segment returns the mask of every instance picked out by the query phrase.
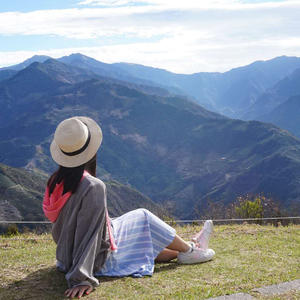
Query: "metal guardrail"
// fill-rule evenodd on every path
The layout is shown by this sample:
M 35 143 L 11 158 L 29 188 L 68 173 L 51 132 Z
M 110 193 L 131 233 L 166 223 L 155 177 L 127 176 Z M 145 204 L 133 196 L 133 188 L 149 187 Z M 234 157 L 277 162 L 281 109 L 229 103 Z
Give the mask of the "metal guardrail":
M 296 219 L 300 219 L 300 216 L 295 216 L 291 217 L 279 217 L 259 218 L 244 218 L 224 219 L 213 219 L 213 222 L 221 222 L 250 221 L 271 220 L 277 220 Z M 0 220 L 0 224 L 51 224 L 51 222 L 47 221 L 22 221 L 14 220 L 16 221 L 10 220 Z M 207 220 L 205 219 L 189 219 L 185 220 L 174 220 L 164 221 L 167 223 L 184 223 L 203 222 Z
M 49 221 L 20 221 L 4 220 L 0 220 L 0 224 L 51 224 L 51 222 Z
M 297 217 L 278 217 L 260 218 L 243 218 L 225 219 L 212 219 L 214 223 L 215 222 L 226 222 L 245 221 L 250 221 L 269 220 L 276 220 L 295 219 L 300 219 L 300 216 L 295 216 Z M 190 220 L 182 220 L 166 221 L 166 223 L 170 222 L 181 223 L 188 223 L 199 222 L 203 222 L 207 220 L 205 219 L 198 219 L 192 220 L 192 219 Z

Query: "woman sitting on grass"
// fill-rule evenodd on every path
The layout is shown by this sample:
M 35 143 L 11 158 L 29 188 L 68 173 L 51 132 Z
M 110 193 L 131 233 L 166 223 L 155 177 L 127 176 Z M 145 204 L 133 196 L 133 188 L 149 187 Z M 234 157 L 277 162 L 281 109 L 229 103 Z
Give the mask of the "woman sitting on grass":
M 54 241 L 57 245 L 56 256 L 58 269 L 66 273 L 65 277 L 68 283 L 68 288 L 65 292 L 66 296 L 72 298 L 76 296 L 80 297 L 84 294 L 89 294 L 99 283 L 95 276 L 130 276 L 139 277 L 153 274 L 154 268 L 154 261 L 166 262 L 177 258 L 179 263 L 185 264 L 198 263 L 210 260 L 215 254 L 212 249 L 207 249 L 209 236 L 212 230 L 212 221 L 206 221 L 203 229 L 189 244 L 178 236 L 173 228 L 145 209 L 137 209 L 112 220 L 108 216 L 106 200 L 106 188 L 104 183 L 96 177 L 96 154 L 102 140 L 102 133 L 100 127 L 92 119 L 85 117 L 74 117 L 65 120 L 58 125 L 50 149 L 53 160 L 59 165 L 58 169 L 49 179 L 44 197 L 43 206 L 44 213 L 53 224 L 52 233 Z

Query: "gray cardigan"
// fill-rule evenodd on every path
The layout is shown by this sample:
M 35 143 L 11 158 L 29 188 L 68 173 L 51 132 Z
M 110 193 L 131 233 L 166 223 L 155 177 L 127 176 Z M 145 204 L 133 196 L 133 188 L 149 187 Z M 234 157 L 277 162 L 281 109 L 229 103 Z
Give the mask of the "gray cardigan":
M 81 285 L 99 286 L 99 282 L 93 275 L 95 272 L 100 270 L 106 259 L 110 244 L 106 237 L 106 217 L 105 213 L 106 207 L 106 186 L 102 181 L 88 174 L 81 181 L 76 192 L 70 197 L 60 213 L 52 228 L 53 239 L 57 245 L 56 254 L 57 260 L 62 267 L 60 269 L 66 273 L 65 277 L 68 283 L 69 288 Z

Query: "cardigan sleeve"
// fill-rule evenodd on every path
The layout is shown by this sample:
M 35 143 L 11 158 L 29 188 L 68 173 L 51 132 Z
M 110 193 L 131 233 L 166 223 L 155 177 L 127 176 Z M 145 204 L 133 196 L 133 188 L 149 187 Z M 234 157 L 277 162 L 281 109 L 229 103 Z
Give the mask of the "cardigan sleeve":
M 104 182 L 97 182 L 92 185 L 82 201 L 81 207 L 78 213 L 72 253 L 72 264 L 65 277 L 67 280 L 69 288 L 81 285 L 98 286 L 100 282 L 93 276 L 96 257 L 101 249 L 101 245 L 106 233 L 106 216 L 105 212 L 106 208 L 106 188 Z

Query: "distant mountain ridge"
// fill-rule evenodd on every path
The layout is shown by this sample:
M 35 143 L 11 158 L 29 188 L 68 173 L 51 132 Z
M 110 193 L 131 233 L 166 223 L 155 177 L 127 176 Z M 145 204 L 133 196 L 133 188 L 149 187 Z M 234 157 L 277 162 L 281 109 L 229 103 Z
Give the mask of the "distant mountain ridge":
M 34 56 L 18 64 L 6 67 L 0 68 L 0 71 L 7 70 L 12 70 L 19 71 L 27 67 L 31 64 L 35 62 L 39 62 L 42 63 L 51 58 L 50 56 L 40 55 L 34 55 Z
M 254 105 L 250 109 L 245 115 L 245 118 L 250 119 L 255 119 L 259 117 L 269 113 L 278 106 L 285 102 L 289 97 L 300 95 L 300 69 L 296 69 L 291 75 L 287 76 L 278 82 L 273 87 L 269 89 L 263 94 L 260 97 Z
M 280 127 L 289 131 L 300 138 L 300 117 L 299 119 L 300 111 L 299 104 L 300 90 L 300 68 L 297 69 L 291 74 L 278 82 L 264 93 L 258 99 L 243 116 L 244 119 L 253 119 L 272 123 Z
M 300 138 L 300 92 L 298 95 L 289 97 L 287 100 L 277 106 L 270 112 L 264 115 L 255 118 L 264 122 L 269 122 L 275 124 L 280 127 L 287 130 L 292 133 L 296 136 Z
M 132 83 L 140 85 L 152 86 L 160 88 L 164 88 L 168 90 L 173 93 L 183 94 L 183 92 L 177 89 L 173 86 L 169 86 L 162 83 L 162 82 L 158 81 L 153 78 L 149 77 L 145 78 L 139 76 L 135 76 L 135 74 L 127 71 L 123 68 L 119 68 L 119 64 L 109 64 L 98 61 L 92 58 L 86 56 L 79 53 L 75 53 L 77 54 L 73 54 L 59 58 L 58 61 L 87 70 L 89 70 L 100 76 L 115 79 Z
M 156 88 L 126 82 L 93 74 L 85 80 L 87 70 L 76 68 L 78 81 L 66 79 L 74 75 L 70 66 L 54 60 L 41 63 L 34 63 L 5 81 L 0 82 L 0 102 L 2 109 L 0 113 L 0 162 L 14 166 L 42 170 L 49 173 L 55 169 L 55 165 L 50 158 L 49 145 L 56 127 L 61 120 L 74 115 L 86 115 L 96 120 L 102 127 L 104 139 L 99 154 L 99 175 L 104 181 L 115 180 L 127 184 L 142 192 L 157 203 L 162 203 L 168 207 L 168 211 L 179 217 L 196 217 L 196 211 L 204 208 L 208 199 L 230 203 L 238 196 L 247 193 L 263 193 L 279 199 L 284 207 L 299 203 L 300 153 L 300 140 L 275 126 L 254 121 L 247 122 L 231 119 L 209 111 L 184 98 L 161 92 L 155 93 Z
M 224 73 L 212 72 L 201 72 L 188 75 L 173 73 L 162 69 L 154 68 L 130 63 L 119 63 L 109 64 L 100 62 L 92 58 L 77 53 L 59 58 L 58 60 L 69 65 L 81 68 L 103 77 L 121 80 L 137 84 L 162 88 L 166 89 L 172 94 L 187 96 L 206 108 L 223 114 L 230 117 L 239 118 L 248 118 L 246 114 L 259 99 L 259 97 L 278 82 L 288 76 L 298 68 L 300 68 L 300 58 L 283 56 L 265 61 L 257 61 L 249 65 L 233 69 Z M 2 69 L 20 70 L 34 61 L 43 62 L 50 57 L 45 56 L 35 56 L 23 63 L 10 67 L 0 69 L 0 81 Z

